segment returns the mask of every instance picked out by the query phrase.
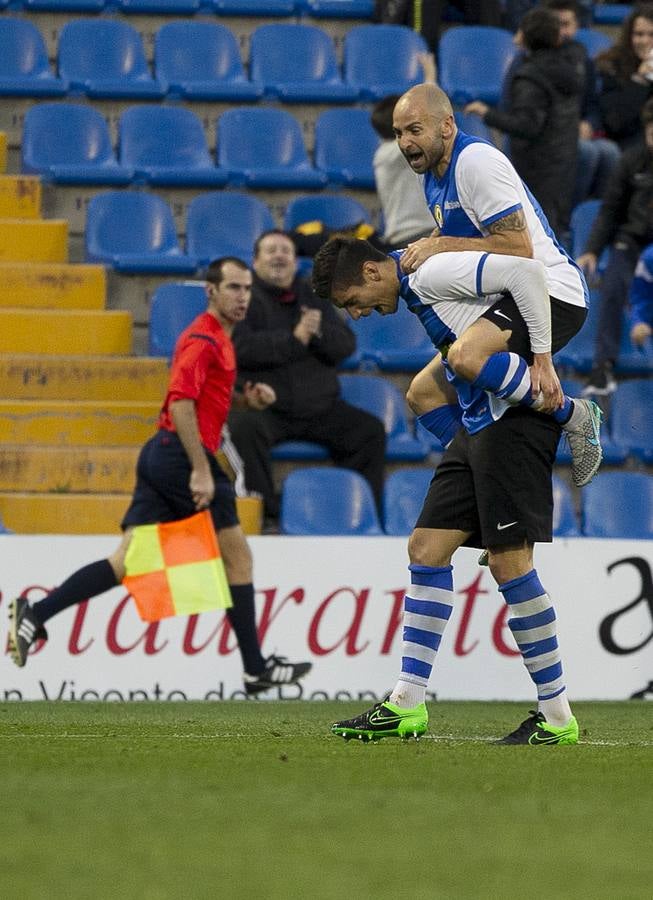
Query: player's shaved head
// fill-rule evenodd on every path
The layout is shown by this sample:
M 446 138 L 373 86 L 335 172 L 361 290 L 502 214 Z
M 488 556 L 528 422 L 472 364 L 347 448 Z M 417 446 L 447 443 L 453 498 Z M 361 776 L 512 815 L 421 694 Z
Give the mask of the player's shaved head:
M 451 149 L 457 132 L 451 103 L 446 93 L 434 84 L 422 84 L 412 88 L 400 97 L 395 106 L 393 113 L 393 130 L 400 149 L 413 171 L 421 175 L 429 170 L 441 176 L 448 165 L 451 155 Z
M 403 116 L 411 109 L 432 116 L 439 122 L 454 112 L 450 100 L 444 91 L 436 85 L 429 83 L 424 83 L 411 88 L 400 97 L 395 106 L 395 112 Z

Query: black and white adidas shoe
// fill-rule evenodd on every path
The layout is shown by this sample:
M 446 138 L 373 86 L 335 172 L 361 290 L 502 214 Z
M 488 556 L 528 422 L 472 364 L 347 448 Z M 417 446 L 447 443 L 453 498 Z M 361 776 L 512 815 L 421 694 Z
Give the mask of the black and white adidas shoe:
M 48 636 L 45 628 L 37 619 L 27 600 L 21 596 L 10 602 L 9 607 L 10 628 L 9 633 L 9 647 L 12 658 L 16 665 L 22 667 L 26 664 L 29 648 L 39 639 L 47 640 Z
M 265 669 L 257 675 L 244 674 L 244 685 L 247 696 L 252 696 L 272 688 L 295 683 L 312 669 L 312 664 L 308 662 L 291 663 L 285 657 L 271 656 L 266 659 Z

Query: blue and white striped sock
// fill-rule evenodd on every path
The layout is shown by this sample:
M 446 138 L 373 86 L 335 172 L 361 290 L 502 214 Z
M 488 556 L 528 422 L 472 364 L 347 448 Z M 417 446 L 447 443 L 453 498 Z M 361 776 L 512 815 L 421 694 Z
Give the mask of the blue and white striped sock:
M 452 611 L 453 587 L 452 566 L 440 567 L 430 567 L 410 564 L 411 586 L 404 599 L 403 639 L 401 672 L 396 686 L 389 699 L 395 705 L 406 708 L 411 708 L 425 701 L 426 689 L 443 633 Z
M 498 587 L 509 607 L 511 616 L 507 621 L 517 643 L 527 670 L 537 689 L 538 707 L 548 721 L 555 726 L 564 726 L 572 715 L 567 698 L 560 652 L 558 646 L 555 610 L 548 595 L 542 585 L 535 569 Z
M 525 359 L 517 354 L 510 352 L 496 352 L 489 357 L 478 376 L 473 383 L 474 386 L 490 392 L 512 405 L 525 405 L 537 409 L 540 404 L 539 396 L 534 398 L 532 394 L 529 367 Z M 571 415 L 573 407 L 573 401 L 565 395 L 563 407 L 554 411 L 551 416 L 560 424 L 566 423 Z
M 435 436 L 436 436 L 444 448 L 448 447 L 462 423 L 462 408 L 457 404 L 445 404 L 417 417 L 417 421 L 427 430 Z

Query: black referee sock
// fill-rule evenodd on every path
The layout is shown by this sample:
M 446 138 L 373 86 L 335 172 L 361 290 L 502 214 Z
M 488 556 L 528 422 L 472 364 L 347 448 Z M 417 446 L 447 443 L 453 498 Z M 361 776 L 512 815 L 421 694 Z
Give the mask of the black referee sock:
M 32 608 L 37 619 L 42 623 L 70 606 L 100 594 L 118 585 L 115 573 L 107 558 L 87 565 L 75 572 L 60 585 L 52 591 L 42 600 L 34 604 Z
M 227 610 L 227 616 L 237 639 L 244 669 L 247 674 L 254 675 L 260 674 L 265 669 L 265 661 L 261 653 L 256 627 L 254 593 L 253 583 L 241 585 L 230 585 L 233 606 Z

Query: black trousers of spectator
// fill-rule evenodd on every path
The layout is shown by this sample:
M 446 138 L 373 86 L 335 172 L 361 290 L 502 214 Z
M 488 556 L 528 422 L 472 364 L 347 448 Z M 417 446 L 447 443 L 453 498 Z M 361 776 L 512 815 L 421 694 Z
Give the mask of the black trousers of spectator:
M 329 410 L 313 418 L 303 419 L 293 418 L 269 408 L 263 411 L 243 410 L 233 411 L 229 418 L 229 428 L 232 440 L 243 461 L 246 489 L 263 495 L 265 518 L 276 519 L 279 514 L 279 502 L 274 485 L 270 455 L 271 448 L 285 440 L 306 440 L 326 446 L 335 464 L 357 471 L 367 479 L 371 487 L 380 513 L 383 487 L 386 439 L 384 425 L 378 418 L 341 400 L 337 400 Z
M 382 23 L 404 24 L 420 32 L 432 52 L 436 52 L 440 37 L 443 13 L 446 7 L 450 5 L 454 6 L 463 13 L 465 24 L 477 24 L 498 26 L 502 25 L 502 12 L 500 0 L 376 0 L 375 20 Z
M 617 243 L 611 247 L 607 264 L 601 278 L 599 289 L 599 309 L 593 361 L 595 367 L 599 367 L 606 363 L 614 363 L 618 357 L 623 327 L 623 315 L 627 304 L 631 282 L 634 274 L 638 254 L 636 249 L 621 243 Z

